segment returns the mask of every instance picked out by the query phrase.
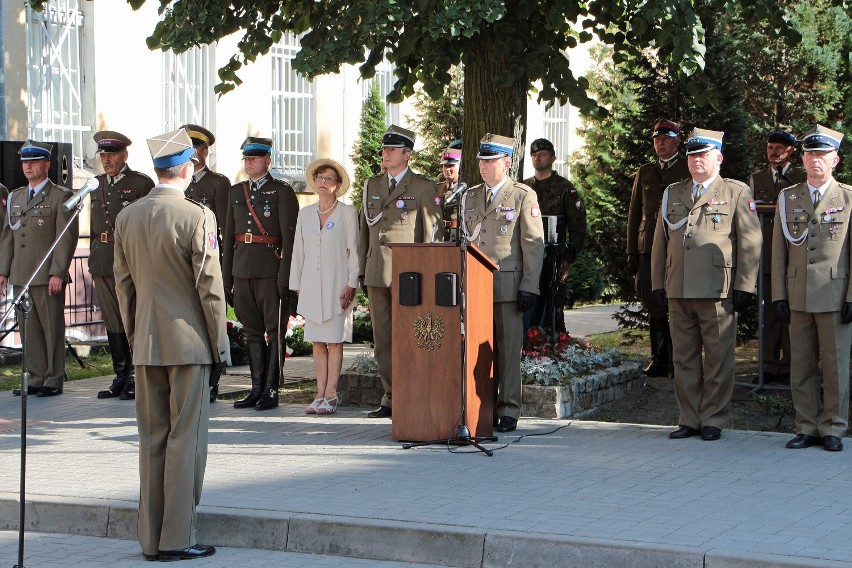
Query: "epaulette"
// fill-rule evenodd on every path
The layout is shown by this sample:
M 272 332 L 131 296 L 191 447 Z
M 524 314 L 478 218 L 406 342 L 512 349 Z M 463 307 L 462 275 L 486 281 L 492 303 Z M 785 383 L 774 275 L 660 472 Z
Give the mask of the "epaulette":
M 517 188 L 523 190 L 524 192 L 533 191 L 533 189 L 529 186 L 521 182 L 515 181 L 514 180 L 513 185 Z
M 725 181 L 736 186 L 740 186 L 743 188 L 749 189 L 749 186 L 743 182 L 732 178 L 721 178 Z
M 485 183 L 481 183 L 474 186 L 468 188 L 466 191 L 470 191 L 477 190 L 480 188 L 484 187 Z
M 411 170 L 412 173 L 414 177 L 417 177 L 423 180 L 427 181 L 431 183 L 436 183 L 436 182 L 427 176 L 421 173 Z
M 691 183 L 691 180 L 687 178 L 687 179 L 680 180 L 672 183 L 668 185 L 664 190 L 668 190 L 680 184 L 687 182 Z
M 847 191 L 852 191 L 852 186 L 842 183 L 838 182 L 838 186 Z
M 132 174 L 134 174 L 143 178 L 146 180 L 153 182 L 153 179 L 145 173 L 134 170 L 129 169 L 128 167 L 128 172 Z

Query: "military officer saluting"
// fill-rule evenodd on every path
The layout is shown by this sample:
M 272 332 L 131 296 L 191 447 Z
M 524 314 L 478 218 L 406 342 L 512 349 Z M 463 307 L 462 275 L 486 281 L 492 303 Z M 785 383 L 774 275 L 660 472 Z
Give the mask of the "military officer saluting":
M 664 189 L 673 183 L 690 177 L 685 158 L 680 156 L 679 149 L 681 142 L 679 125 L 669 120 L 660 120 L 654 125 L 652 138 L 653 146 L 657 159 L 641 166 L 635 175 L 629 208 L 627 228 L 627 260 L 629 269 L 635 276 L 636 290 L 649 316 L 649 336 L 652 358 L 650 364 L 642 371 L 649 377 L 668 376 L 671 360 L 671 342 L 667 310 L 652 293 L 651 278 L 651 255 L 657 219 Z
M 93 279 L 104 320 L 115 376 L 109 388 L 98 392 L 98 399 L 118 397 L 122 400 L 131 400 L 135 398 L 135 374 L 130 346 L 121 318 L 116 292 L 113 268 L 114 256 L 114 228 L 117 215 L 126 206 L 149 193 L 154 183 L 147 175 L 130 169 L 126 164 L 128 156 L 127 147 L 133 143 L 128 137 L 117 131 L 98 131 L 93 137 L 98 146 L 98 154 L 105 173 L 96 176 L 98 188 L 90 194 L 90 254 L 88 262 L 88 269 Z
M 392 124 L 382 138 L 382 166 L 385 172 L 365 181 L 359 241 L 360 278 L 366 288 L 370 300 L 376 359 L 384 391 L 380 407 L 367 415 L 372 418 L 387 418 L 392 416 L 392 281 L 392 252 L 389 243 L 420 243 L 442 240 L 441 205 L 435 182 L 411 170 L 408 165 L 415 142 L 416 133 Z
M 805 181 L 807 175 L 803 169 L 792 164 L 792 160 L 798 141 L 794 135 L 781 129 L 775 129 L 769 133 L 766 146 L 767 159 L 769 167 L 753 174 L 748 181 L 757 203 L 775 204 L 782 189 Z M 789 382 L 790 348 L 789 332 L 787 326 L 778 316 L 774 309 L 764 310 L 763 338 L 764 344 L 764 375 L 767 380 Z M 767 306 L 772 298 L 771 275 L 774 215 L 761 213 L 761 220 L 763 239 L 762 266 L 764 275 L 763 282 L 763 296 Z
M 523 314 L 537 300 L 544 249 L 543 227 L 536 193 L 528 187 L 512 180 L 508 175 L 513 153 L 514 139 L 486 133 L 480 143 L 478 156 L 480 173 L 484 183 L 470 188 L 462 198 L 462 232 L 464 237 L 483 251 L 500 269 L 493 274 L 494 369 L 495 425 L 499 432 L 510 432 L 516 429 L 521 407 L 521 386 L 520 363 L 523 340 Z
M 73 214 L 63 209 L 62 205 L 72 195 L 69 190 L 53 183 L 48 177 L 52 145 L 28 140 L 19 151 L 23 172 L 29 184 L 10 192 L 0 245 L 0 291 L 5 292 L 8 284 L 13 284 L 15 294 L 27 282 L 61 231 L 71 219 Z M 27 393 L 45 397 L 62 394 L 65 371 L 65 328 L 64 313 L 65 287 L 69 279 L 69 269 L 79 234 L 79 224 L 75 218 L 41 269 L 36 273 L 29 290 L 32 300 L 33 310 L 27 320 L 26 354 L 30 376 Z M 22 321 L 23 315 L 19 309 L 18 320 Z
M 195 151 L 195 170 L 190 184 L 185 191 L 187 197 L 210 208 L 215 214 L 220 234 L 220 244 L 221 242 L 221 234 L 226 222 L 229 190 L 232 184 L 227 177 L 211 170 L 207 163 L 210 148 L 215 142 L 215 137 L 212 132 L 201 126 L 193 124 L 186 124 L 181 127 L 185 129 L 192 140 Z
M 565 295 L 564 286 L 570 265 L 582 249 L 587 231 L 585 206 L 581 197 L 571 182 L 553 170 L 553 164 L 556 159 L 555 148 L 549 140 L 542 138 L 532 141 L 530 153 L 535 171 L 534 175 L 522 182 L 536 193 L 542 216 L 546 216 L 548 228 L 545 232 L 545 253 L 539 285 L 542 292 L 532 309 L 524 315 L 524 329 L 541 325 L 553 327 L 553 331 L 565 331 L 564 313 Z
M 673 348 L 676 397 L 679 409 L 679 427 L 670 433 L 670 439 L 680 439 L 700 435 L 703 440 L 718 440 L 726 420 L 734 386 L 734 356 L 736 333 L 736 312 L 746 309 L 754 298 L 761 245 L 761 232 L 751 191 L 744 183 L 719 176 L 722 160 L 722 132 L 695 128 L 687 141 L 687 160 L 691 178 L 671 185 L 664 192 L 652 250 L 652 285 L 662 304 L 668 307 Z
M 262 411 L 278 406 L 278 391 L 281 373 L 279 345 L 284 343 L 284 328 L 289 316 L 289 274 L 299 205 L 294 191 L 290 185 L 274 178 L 270 174 L 272 139 L 249 137 L 242 144 L 244 167 L 249 179 L 230 187 L 225 230 L 223 234 L 223 278 L 226 295 L 230 297 L 237 317 L 246 329 L 252 386 L 248 395 L 234 403 L 235 408 L 255 408 Z
M 797 435 L 787 443 L 787 448 L 800 449 L 820 444 L 828 451 L 842 451 L 842 438 L 847 432 L 849 405 L 849 366 L 852 341 L 852 291 L 849 272 L 852 267 L 852 246 L 850 242 L 850 213 L 852 209 L 852 188 L 833 179 L 833 170 L 840 161 L 838 153 L 843 134 L 818 124 L 802 138 L 803 159 L 808 181 L 780 191 L 775 218 L 773 240 L 772 281 L 773 303 L 780 318 L 789 324 L 791 351 L 790 385 L 793 402 L 796 412 L 795 425 Z

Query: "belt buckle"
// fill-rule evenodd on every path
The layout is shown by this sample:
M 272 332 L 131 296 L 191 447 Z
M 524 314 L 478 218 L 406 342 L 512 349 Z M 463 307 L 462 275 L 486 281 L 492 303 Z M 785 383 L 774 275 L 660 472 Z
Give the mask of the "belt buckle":
M 247 244 L 251 244 L 253 241 L 253 234 L 251 233 L 245 233 L 243 242 Z
M 100 242 L 102 243 L 106 243 L 110 242 L 108 240 L 109 235 L 107 232 L 103 232 L 101 233 L 100 234 Z

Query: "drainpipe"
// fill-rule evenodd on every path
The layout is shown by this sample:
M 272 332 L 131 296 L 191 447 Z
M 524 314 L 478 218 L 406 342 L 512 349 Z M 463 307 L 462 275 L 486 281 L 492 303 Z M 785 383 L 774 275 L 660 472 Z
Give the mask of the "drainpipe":
M 7 100 L 5 74 L 5 60 L 2 64 L 4 68 L 0 70 L 0 140 L 8 140 L 8 133 L 6 104 Z M 5 19 L 0 11 L 0 54 L 5 54 L 4 43 Z

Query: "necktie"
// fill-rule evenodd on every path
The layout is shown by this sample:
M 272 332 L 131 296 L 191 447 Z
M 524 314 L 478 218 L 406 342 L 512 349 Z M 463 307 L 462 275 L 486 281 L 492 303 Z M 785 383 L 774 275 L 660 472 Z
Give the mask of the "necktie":
M 779 183 L 786 178 L 785 177 L 783 173 L 783 168 L 779 165 L 776 170 L 775 179 L 775 183 Z
M 818 190 L 814 190 L 813 193 L 813 204 L 815 208 L 818 204 L 820 200 L 820 193 Z
M 397 184 L 396 178 L 390 178 L 389 185 L 389 193 L 391 193 L 394 191 Z
M 489 190 L 487 194 L 486 203 L 487 208 L 493 202 L 495 195 L 496 192 Z
M 35 198 L 35 190 L 32 188 L 30 188 L 29 193 L 28 202 Z
M 694 202 L 697 202 L 700 198 L 704 189 L 704 185 L 699 183 L 694 187 L 693 192 L 693 198 Z

